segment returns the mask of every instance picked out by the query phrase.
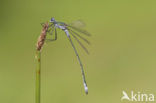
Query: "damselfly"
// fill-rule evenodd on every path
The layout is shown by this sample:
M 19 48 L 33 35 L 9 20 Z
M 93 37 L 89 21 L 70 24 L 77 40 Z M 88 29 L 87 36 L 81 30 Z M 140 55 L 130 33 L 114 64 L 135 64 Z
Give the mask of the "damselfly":
M 83 40 L 87 43 L 90 44 L 90 42 L 86 39 L 77 33 L 78 32 L 86 35 L 89 36 L 90 36 L 90 33 L 89 33 L 85 30 L 79 28 L 75 26 L 73 26 L 69 24 L 69 25 L 63 22 L 59 22 L 57 21 L 53 18 L 51 18 L 48 29 L 48 33 L 52 35 L 55 31 L 55 38 L 53 39 L 49 39 L 47 40 L 53 41 L 57 40 L 57 32 L 56 28 L 63 30 L 68 38 L 73 48 L 79 62 L 81 69 L 83 81 L 85 92 L 87 95 L 88 93 L 88 89 L 85 77 L 85 75 L 82 62 L 81 61 L 78 53 L 76 49 L 70 36 L 71 34 L 75 39 L 86 52 L 87 53 L 89 53 L 87 49 L 85 47 L 79 40 L 77 37 L 78 37 Z M 75 29 L 77 32 L 74 31 Z

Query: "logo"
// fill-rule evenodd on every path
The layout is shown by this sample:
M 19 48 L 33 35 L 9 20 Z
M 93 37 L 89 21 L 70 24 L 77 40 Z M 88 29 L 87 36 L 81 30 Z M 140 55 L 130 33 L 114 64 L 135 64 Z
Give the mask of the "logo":
M 129 96 L 125 91 L 122 91 L 122 95 L 123 95 L 121 99 L 121 101 L 125 101 L 123 100 L 127 101 L 125 100 L 130 101 L 136 101 L 145 102 L 149 102 L 154 101 L 154 94 L 149 94 L 138 92 L 131 91 Z

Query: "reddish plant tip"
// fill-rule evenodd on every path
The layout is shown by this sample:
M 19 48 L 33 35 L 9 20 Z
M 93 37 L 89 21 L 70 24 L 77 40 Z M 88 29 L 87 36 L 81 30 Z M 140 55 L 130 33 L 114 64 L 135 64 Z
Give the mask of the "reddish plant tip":
M 46 33 L 48 29 L 48 22 L 44 24 L 40 35 L 37 42 L 37 50 L 40 51 L 41 51 L 42 48 L 44 44 L 46 36 Z

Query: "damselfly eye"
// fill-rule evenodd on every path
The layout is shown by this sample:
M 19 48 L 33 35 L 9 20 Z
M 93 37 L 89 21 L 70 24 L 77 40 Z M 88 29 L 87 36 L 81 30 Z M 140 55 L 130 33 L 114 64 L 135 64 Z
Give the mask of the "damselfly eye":
M 54 22 L 56 20 L 52 17 L 50 22 Z

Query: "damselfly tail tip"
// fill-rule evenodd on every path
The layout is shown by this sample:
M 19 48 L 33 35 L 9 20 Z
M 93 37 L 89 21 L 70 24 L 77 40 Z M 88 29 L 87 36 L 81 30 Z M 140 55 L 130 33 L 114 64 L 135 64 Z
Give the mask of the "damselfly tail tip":
M 88 94 L 88 88 L 86 83 L 84 83 L 84 87 L 86 95 Z
M 88 87 L 86 87 L 85 90 L 86 95 L 88 95 Z

